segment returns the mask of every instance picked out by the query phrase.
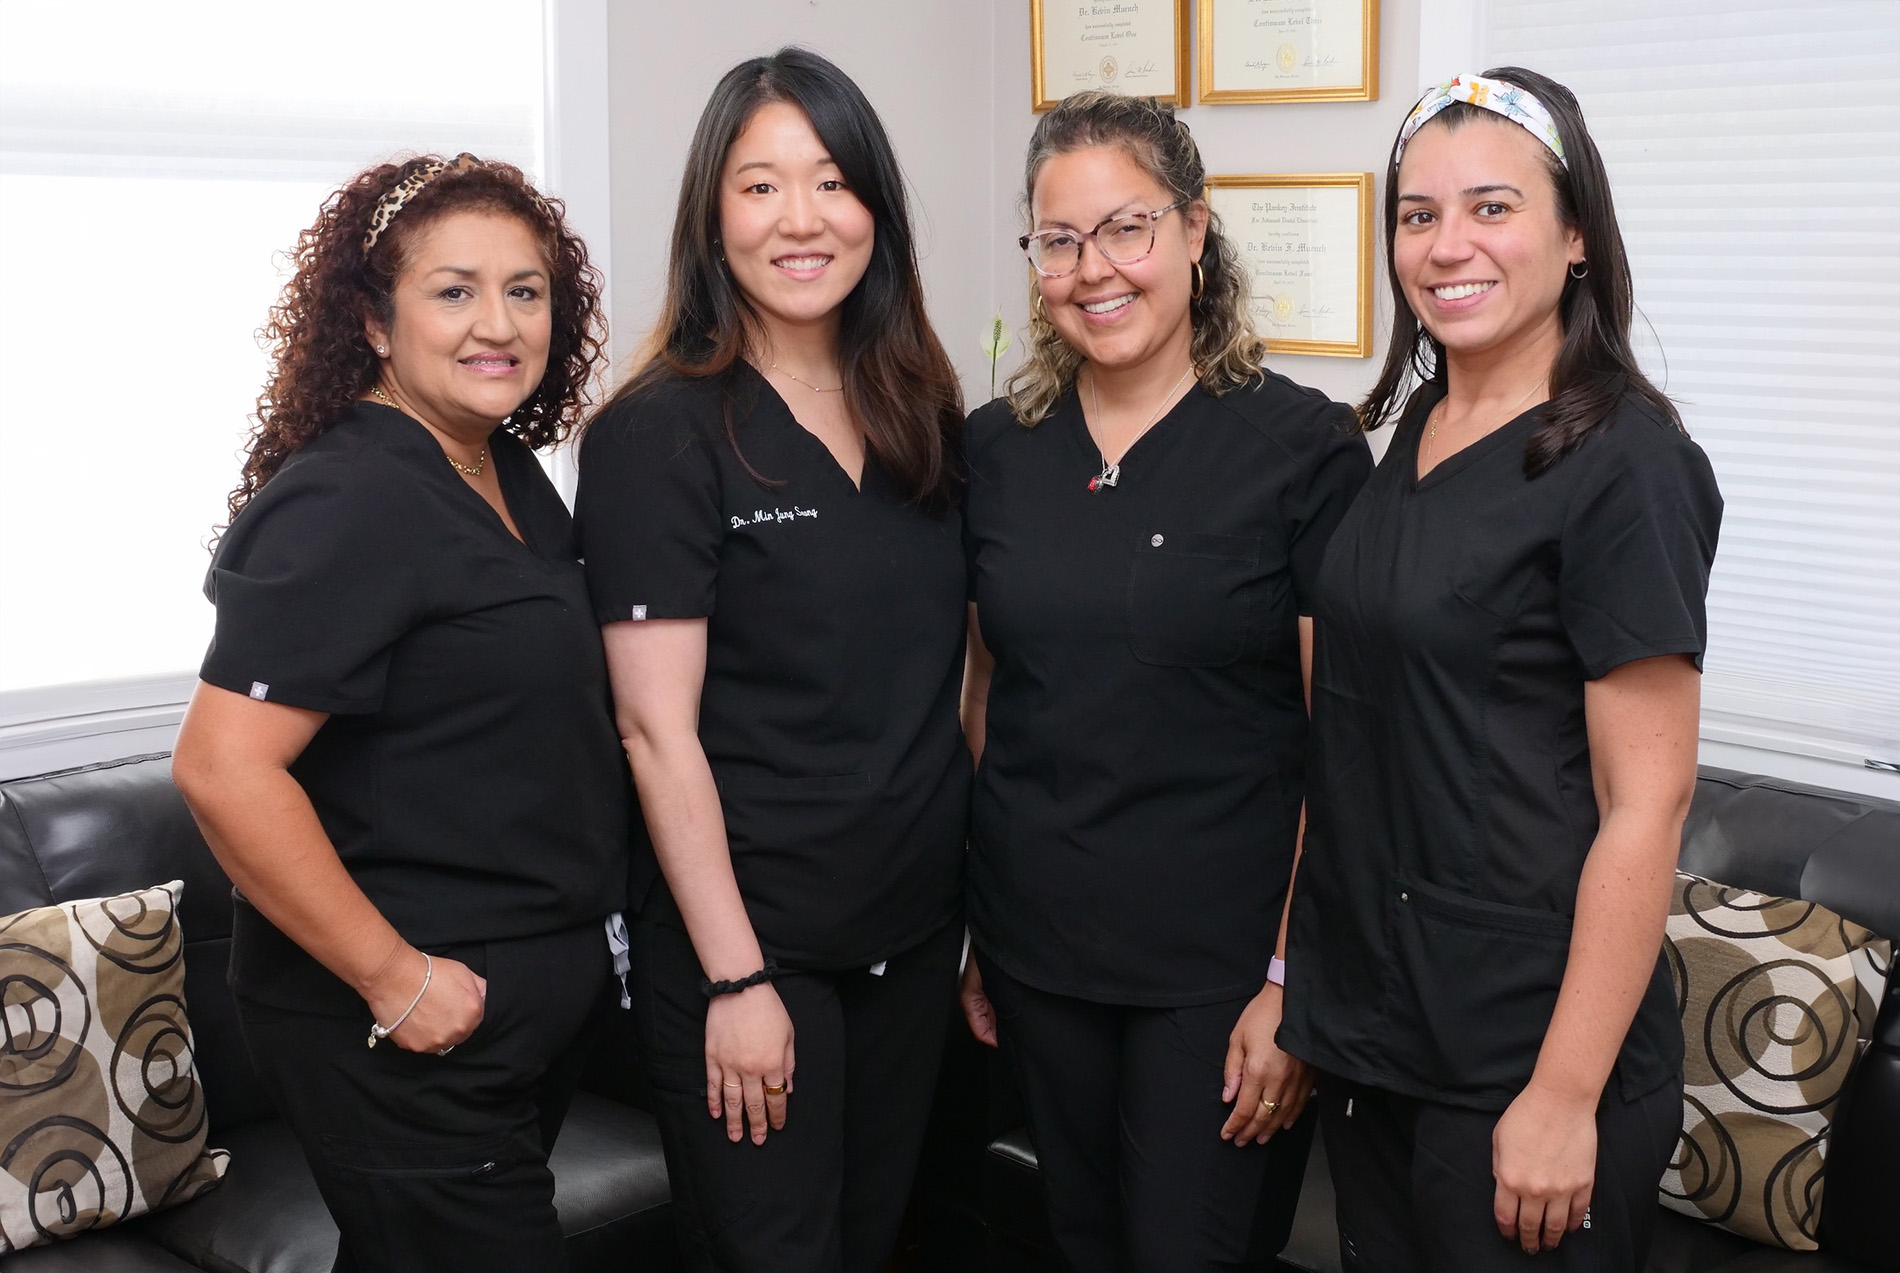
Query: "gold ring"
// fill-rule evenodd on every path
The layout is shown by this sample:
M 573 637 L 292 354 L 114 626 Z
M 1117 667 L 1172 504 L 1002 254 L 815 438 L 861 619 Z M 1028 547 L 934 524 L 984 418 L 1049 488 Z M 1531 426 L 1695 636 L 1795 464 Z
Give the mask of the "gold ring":
M 786 1091 L 786 1084 L 782 1082 L 775 1085 L 763 1085 L 763 1091 L 766 1096 L 783 1096 Z
M 743 1084 L 739 1082 L 728 1082 L 723 1082 L 723 1086 L 727 1088 L 742 1088 Z
M 1260 1107 L 1270 1116 L 1276 1112 L 1279 1107 L 1279 1103 L 1274 1101 L 1269 1100 L 1263 1096 L 1260 1100 Z

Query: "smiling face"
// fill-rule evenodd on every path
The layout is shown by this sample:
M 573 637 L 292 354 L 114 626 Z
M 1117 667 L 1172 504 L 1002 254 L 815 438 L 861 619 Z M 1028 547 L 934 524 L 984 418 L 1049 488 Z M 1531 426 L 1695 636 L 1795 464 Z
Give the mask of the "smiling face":
M 791 103 L 773 102 L 759 108 L 728 150 L 722 174 L 719 214 L 722 251 L 736 283 L 759 316 L 768 339 L 781 327 L 836 326 L 840 306 L 868 269 L 875 235 L 874 217 L 851 190 L 804 112 Z
M 1085 244 L 1076 270 L 1060 278 L 1038 277 L 1045 314 L 1062 338 L 1092 364 L 1105 369 L 1132 370 L 1158 357 L 1185 358 L 1193 343 L 1189 309 L 1193 263 L 1201 258 L 1208 217 L 1206 206 L 1196 200 L 1156 220 L 1153 250 L 1143 259 L 1123 265 L 1107 260 L 1092 241 Z M 1031 206 L 1033 230 L 1090 231 L 1107 217 L 1164 208 L 1176 198 L 1120 146 L 1094 146 L 1051 156 L 1036 175 Z
M 1416 317 L 1454 358 L 1480 357 L 1562 341 L 1560 303 L 1570 264 L 1585 260 L 1581 233 L 1561 221 L 1543 146 L 1525 130 L 1505 120 L 1478 117 L 1458 128 L 1428 124 L 1407 143 L 1399 168 L 1394 270 Z
M 532 231 L 519 219 L 501 212 L 448 212 L 419 232 L 408 245 L 407 258 L 392 292 L 393 319 L 386 327 L 375 319 L 364 325 L 373 347 L 384 347 L 382 378 L 400 399 L 434 426 L 458 432 L 487 432 L 521 405 L 540 383 L 547 365 L 552 329 L 549 271 Z

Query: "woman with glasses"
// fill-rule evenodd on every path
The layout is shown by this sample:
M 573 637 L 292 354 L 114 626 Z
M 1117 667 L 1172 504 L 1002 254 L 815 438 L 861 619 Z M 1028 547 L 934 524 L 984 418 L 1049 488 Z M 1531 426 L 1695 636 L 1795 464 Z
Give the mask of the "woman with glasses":
M 969 908 L 974 954 L 964 976 L 963 1007 L 978 1038 L 1007 1046 L 1020 1080 L 1058 1247 L 1081 1270 L 1267 1269 L 1288 1235 L 1312 1129 L 1299 1119 L 1311 1082 L 1306 1067 L 1278 1050 L 1280 928 L 1299 835 L 1311 584 L 1325 543 L 1372 466 L 1349 410 L 1262 368 L 1264 345 L 1249 320 L 1246 275 L 1202 195 L 1204 167 L 1186 128 L 1154 101 L 1089 91 L 1070 97 L 1040 121 L 1027 158 L 1025 251 L 1034 270 L 1029 358 L 1002 398 L 973 413 L 967 428 L 966 532 L 973 595 L 963 723 L 980 762 L 972 814 Z
M 582 451 L 577 517 L 619 723 L 650 840 L 636 855 L 629 990 L 690 1269 L 878 1273 L 892 1254 L 921 1147 L 961 953 L 960 895 L 971 765 L 958 728 L 966 588 L 956 462 L 962 415 L 954 370 L 926 320 L 900 172 L 880 121 L 856 85 L 823 57 L 794 47 L 735 66 L 715 88 L 690 145 L 674 228 L 666 295 L 648 361 L 589 427 Z

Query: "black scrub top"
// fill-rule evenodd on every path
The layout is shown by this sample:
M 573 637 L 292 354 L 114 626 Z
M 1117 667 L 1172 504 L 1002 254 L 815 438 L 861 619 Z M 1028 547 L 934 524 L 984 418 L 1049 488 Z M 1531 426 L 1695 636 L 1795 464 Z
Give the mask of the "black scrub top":
M 240 513 L 218 543 L 205 590 L 217 609 L 214 637 L 199 674 L 204 682 L 251 697 L 331 714 L 291 768 L 355 882 L 408 942 L 422 946 L 529 936 L 598 920 L 620 907 L 627 876 L 630 787 L 612 720 L 605 666 L 567 511 L 530 450 L 499 431 L 488 443 L 507 505 L 526 542 L 515 539 L 491 507 L 450 467 L 438 442 L 419 422 L 391 407 L 360 403 L 290 459 Z
M 1598 827 L 1584 710 L 1585 683 L 1635 659 L 1685 653 L 1700 663 L 1706 636 L 1704 601 L 1723 506 L 1706 456 L 1684 434 L 1631 396 L 1574 450 L 1534 479 L 1523 474 L 1524 445 L 1545 418 L 1536 407 L 1415 479 L 1421 423 L 1444 390 L 1429 384 L 1416 398 L 1376 473 L 1332 541 L 1319 580 L 1314 681 L 1314 746 L 1305 847 L 1294 900 L 1281 1047 L 1332 1073 L 1398 1093 L 1475 1108 L 1504 1109 L 1529 1082 L 1565 970 L 1579 879 Z M 1683 1048 L 1671 985 L 1661 958 L 1618 1059 L 1616 1079 L 1626 1100 L 1651 1090 L 1678 1070 Z
M 698 734 L 719 790 L 732 862 L 748 916 L 765 953 L 790 967 L 866 967 L 914 945 L 955 917 L 959 904 L 971 763 L 957 722 L 966 626 L 959 513 L 931 516 L 910 503 L 874 455 L 866 454 L 860 489 L 756 371 L 742 362 L 722 379 L 669 379 L 613 406 L 590 427 L 582 448 L 577 520 L 598 622 L 706 617 L 709 625 Z M 643 837 L 632 904 L 672 905 Z M 729 408 L 743 460 L 726 437 Z
M 1125 453 L 1117 487 L 1088 490 L 1102 465 L 1072 389 L 1042 423 L 1024 428 L 1001 399 L 973 413 L 968 430 L 969 481 L 965 510 L 974 602 L 994 667 L 972 817 L 970 919 L 974 942 L 1012 976 L 1046 991 L 1123 1006 L 1187 1006 L 1255 995 L 1266 982 L 1297 836 L 1307 724 L 1297 635 L 1325 543 L 1372 467 L 1349 410 L 1274 374 L 1215 398 L 1197 385 Z

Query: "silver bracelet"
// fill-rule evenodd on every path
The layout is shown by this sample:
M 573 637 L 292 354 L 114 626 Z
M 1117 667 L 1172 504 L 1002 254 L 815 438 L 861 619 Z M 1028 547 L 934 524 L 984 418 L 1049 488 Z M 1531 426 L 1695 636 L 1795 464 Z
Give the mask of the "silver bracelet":
M 388 1037 L 404 1023 L 419 1004 L 432 979 L 433 965 L 432 957 L 426 952 L 422 952 L 425 958 L 425 977 L 421 987 L 409 1006 L 388 1028 L 372 1022 L 367 1041 L 367 1046 L 372 1049 L 383 1039 Z

